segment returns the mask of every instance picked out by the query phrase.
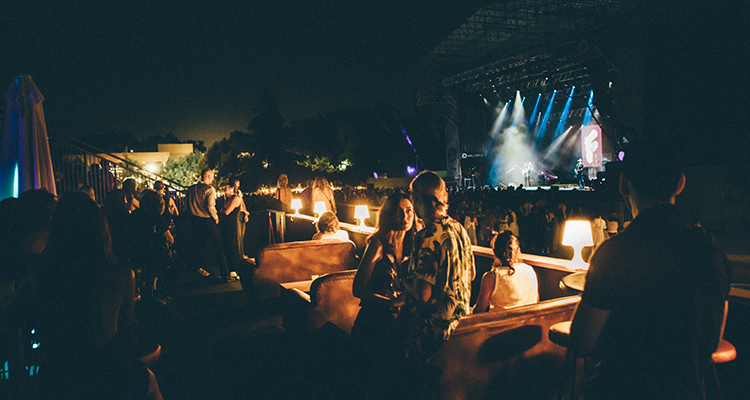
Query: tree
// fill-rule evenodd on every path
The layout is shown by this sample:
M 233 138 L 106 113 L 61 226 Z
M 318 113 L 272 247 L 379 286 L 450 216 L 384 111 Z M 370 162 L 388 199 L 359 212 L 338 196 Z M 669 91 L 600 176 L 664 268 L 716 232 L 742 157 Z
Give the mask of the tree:
M 164 168 L 163 177 L 182 185 L 186 187 L 193 185 L 198 181 L 200 170 L 199 164 L 204 154 L 200 152 L 194 152 L 189 155 L 181 157 L 176 161 L 169 156 Z
M 272 165 L 282 162 L 285 158 L 286 148 L 289 142 L 287 136 L 283 117 L 281 113 L 274 97 L 267 91 L 259 98 L 254 110 L 255 116 L 248 122 L 248 134 L 243 138 L 254 153 Z

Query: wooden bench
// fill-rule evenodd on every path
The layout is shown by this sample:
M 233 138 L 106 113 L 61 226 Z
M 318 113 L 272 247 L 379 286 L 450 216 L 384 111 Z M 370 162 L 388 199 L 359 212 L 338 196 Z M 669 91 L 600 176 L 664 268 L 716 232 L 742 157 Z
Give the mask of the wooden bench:
M 447 399 L 518 398 L 553 399 L 563 381 L 562 368 L 566 349 L 551 342 L 548 336 L 549 327 L 555 323 L 571 320 L 580 296 L 570 296 L 544 301 L 536 304 L 472 315 L 463 318 L 449 340 L 443 344 L 429 363 L 442 371 L 440 381 L 440 398 Z
M 256 299 L 265 299 L 280 296 L 280 284 L 310 281 L 319 276 L 339 271 L 355 269 L 358 263 L 355 245 L 350 241 L 322 240 L 310 240 L 308 241 L 289 242 L 269 245 L 260 251 L 255 261 L 255 268 L 251 279 L 242 278 L 243 290 L 247 291 Z M 252 288 L 247 288 L 245 284 L 252 282 Z M 297 287 L 304 292 L 305 286 Z
M 580 296 L 568 296 L 540 302 L 536 304 L 472 315 L 463 318 L 449 340 L 443 344 L 429 363 L 442 371 L 440 379 L 440 398 L 449 399 L 492 398 L 516 398 L 553 399 L 565 381 L 563 366 L 566 349 L 551 342 L 548 336 L 549 327 L 555 323 L 571 320 Z M 349 334 L 359 311 L 359 299 L 353 296 L 351 289 L 356 270 L 351 270 L 324 275 L 313 281 L 309 295 L 296 291 L 300 296 L 310 300 L 306 316 L 307 333 L 311 333 L 330 322 Z
M 548 335 L 549 327 L 555 323 L 571 320 L 580 296 L 566 296 L 569 292 L 559 288 L 559 279 L 571 271 L 534 266 L 548 276 L 549 284 L 540 286 L 540 295 L 548 299 L 532 305 L 471 315 L 463 318 L 449 341 L 445 342 L 429 363 L 441 370 L 440 385 L 440 398 L 449 399 L 490 398 L 526 398 L 553 399 L 565 381 L 563 365 L 566 349 L 550 341 Z M 297 293 L 310 301 L 306 319 L 307 332 L 311 333 L 330 322 L 349 334 L 359 310 L 359 300 L 352 295 L 352 285 L 356 270 L 350 270 L 325 275 L 313 280 L 309 294 Z M 544 287 L 551 289 L 555 293 L 541 293 Z

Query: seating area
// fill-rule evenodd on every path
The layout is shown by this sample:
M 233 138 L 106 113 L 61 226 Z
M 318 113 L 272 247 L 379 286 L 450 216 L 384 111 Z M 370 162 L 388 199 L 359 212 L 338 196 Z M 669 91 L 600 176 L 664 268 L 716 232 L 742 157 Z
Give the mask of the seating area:
M 353 242 L 323 240 L 325 241 L 315 241 L 307 240 L 272 244 L 261 249 L 257 257 L 251 260 L 251 271 L 243 271 L 245 276 L 252 275 L 252 279 L 244 279 L 243 284 L 244 289 L 254 300 L 262 300 L 280 297 L 281 285 L 287 284 L 287 288 L 295 288 L 307 292 L 313 279 L 321 275 L 349 269 L 355 269 L 357 265 L 356 247 Z
M 161 344 L 160 357 L 149 365 L 158 378 L 164 398 L 194 399 L 213 398 L 366 398 L 366 375 L 358 363 L 357 350 L 348 336 L 359 308 L 359 301 L 351 292 L 359 248 L 348 242 L 306 242 L 277 243 L 266 247 L 255 257 L 257 277 L 249 277 L 247 270 L 239 282 L 222 283 L 184 274 L 173 287 L 173 301 L 168 308 L 139 303 L 138 315 L 145 337 Z M 431 361 L 431 365 L 441 370 L 439 396 L 446 399 L 516 398 L 552 399 L 569 390 L 569 371 L 565 366 L 566 349 L 549 333 L 552 325 L 570 320 L 579 299 L 571 290 L 560 286 L 561 278 L 571 273 L 547 257 L 523 255 L 525 261 L 534 267 L 539 278 L 540 303 L 506 310 L 497 310 L 464 318 L 451 338 Z M 716 369 L 724 399 L 734 399 L 748 387 L 741 377 L 748 366 L 739 349 L 732 360 L 717 360 Z M 745 345 L 748 339 L 738 339 L 748 324 L 739 318 L 747 313 L 749 307 L 738 302 L 731 308 L 725 338 L 734 345 Z M 478 246 L 474 249 L 479 277 L 491 264 L 489 250 Z M 276 289 L 276 296 L 260 299 L 256 295 L 260 281 Z M 579 383 L 584 375 L 582 364 L 577 364 Z

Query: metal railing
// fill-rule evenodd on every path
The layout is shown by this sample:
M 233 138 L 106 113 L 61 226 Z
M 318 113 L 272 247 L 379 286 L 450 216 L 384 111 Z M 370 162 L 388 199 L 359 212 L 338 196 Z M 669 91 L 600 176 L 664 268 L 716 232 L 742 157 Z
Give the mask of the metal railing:
M 120 187 L 124 180 L 131 177 L 137 181 L 140 188 L 150 188 L 156 180 L 164 182 L 179 206 L 187 188 L 176 182 L 142 168 L 132 161 L 104 151 L 70 136 L 57 132 L 48 134 L 49 144 L 56 184 L 57 194 L 79 190 L 86 185 L 93 188 L 97 202 L 102 205 L 108 191 Z

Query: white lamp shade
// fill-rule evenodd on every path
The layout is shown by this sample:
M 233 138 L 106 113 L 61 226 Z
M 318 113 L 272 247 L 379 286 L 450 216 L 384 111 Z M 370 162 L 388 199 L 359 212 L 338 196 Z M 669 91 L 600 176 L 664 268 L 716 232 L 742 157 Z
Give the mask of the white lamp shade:
M 291 206 L 291 208 L 297 211 L 302 208 L 302 204 L 301 199 L 292 199 Z
M 314 213 L 318 214 L 318 216 L 322 215 L 325 211 L 326 213 L 326 208 L 325 203 L 321 201 L 317 201 L 314 205 Z
M 564 234 L 562 241 L 562 245 L 577 247 L 593 246 L 593 241 L 591 225 L 589 221 L 579 220 L 568 220 L 565 225 Z
M 356 206 L 355 207 L 354 217 L 355 219 L 359 219 L 362 221 L 370 217 L 369 211 L 367 205 L 358 205 Z

